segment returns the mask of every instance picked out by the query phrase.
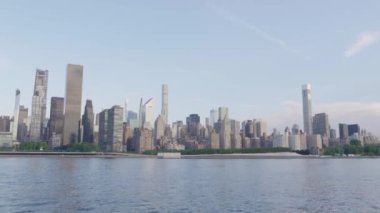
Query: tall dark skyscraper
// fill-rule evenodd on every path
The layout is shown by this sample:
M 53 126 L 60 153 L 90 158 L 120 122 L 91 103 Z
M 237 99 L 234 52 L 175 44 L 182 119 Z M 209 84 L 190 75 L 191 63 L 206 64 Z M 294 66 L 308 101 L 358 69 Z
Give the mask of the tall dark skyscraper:
M 357 124 L 352 124 L 348 125 L 348 132 L 349 136 L 353 136 L 355 134 L 359 134 L 360 136 L 360 126 Z
M 67 67 L 66 83 L 65 104 L 64 124 L 63 145 L 67 145 L 73 143 L 78 143 L 78 124 L 80 120 L 81 116 L 82 87 L 83 75 L 83 65 L 76 65 L 68 64 Z
M 49 138 L 51 138 L 53 134 L 54 134 L 61 138 L 62 141 L 63 130 L 64 118 L 64 98 L 60 97 L 53 97 L 51 98 L 50 111 L 49 130 Z
M 94 115 L 92 102 L 91 100 L 87 100 L 86 103 L 84 113 L 82 117 L 83 133 L 83 142 L 87 142 L 92 143 L 94 142 Z
M 189 117 L 186 118 L 187 132 L 191 135 L 189 136 L 195 137 L 199 135 L 200 125 L 200 116 L 197 114 L 190 114 Z
M 318 113 L 320 114 L 316 114 L 313 119 L 313 132 L 314 134 L 318 134 L 324 137 L 330 138 L 330 127 L 328 115 L 325 113 Z
M 0 116 L 0 132 L 10 132 L 10 117 L 8 116 Z
M 34 88 L 32 100 L 31 120 L 30 127 L 30 136 L 30 140 L 34 140 L 37 141 L 41 140 L 42 135 L 43 131 L 43 123 L 46 118 L 46 100 L 47 96 L 48 78 L 48 70 L 43 70 L 37 69 L 36 71 Z
M 18 123 L 18 127 L 17 132 L 18 130 L 17 136 L 17 140 L 19 141 L 23 141 L 27 140 L 28 132 L 27 119 L 28 121 L 28 108 L 23 107 L 25 106 L 20 106 L 19 109 Z

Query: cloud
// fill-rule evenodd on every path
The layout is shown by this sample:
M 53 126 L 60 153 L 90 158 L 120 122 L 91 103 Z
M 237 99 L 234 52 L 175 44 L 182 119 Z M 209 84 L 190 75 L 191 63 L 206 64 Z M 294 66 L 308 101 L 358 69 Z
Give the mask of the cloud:
M 361 126 L 361 128 L 369 131 L 378 136 L 380 136 L 380 102 L 333 102 L 331 103 L 327 103 L 313 104 L 313 114 L 321 113 L 324 112 L 328 114 L 331 127 L 337 129 L 339 123 L 346 123 L 350 124 L 357 123 Z M 280 129 L 278 130 L 283 131 L 286 126 L 290 127 L 294 124 L 298 124 L 303 129 L 303 124 L 302 103 L 294 101 L 286 101 L 281 104 L 281 110 L 277 112 L 264 117 L 267 120 L 270 127 Z
M 208 1 L 207 5 L 225 18 L 232 23 L 240 26 L 256 34 L 262 38 L 263 39 L 274 44 L 289 50 L 294 51 L 289 48 L 286 42 L 279 38 L 265 31 L 259 27 L 255 24 L 244 19 L 226 10 L 215 5 Z
M 359 53 L 366 48 L 376 43 L 380 40 L 380 31 L 375 31 L 371 32 L 367 32 L 361 33 L 358 37 L 357 41 L 353 44 L 351 44 L 344 54 L 346 58 L 352 57 L 357 54 Z

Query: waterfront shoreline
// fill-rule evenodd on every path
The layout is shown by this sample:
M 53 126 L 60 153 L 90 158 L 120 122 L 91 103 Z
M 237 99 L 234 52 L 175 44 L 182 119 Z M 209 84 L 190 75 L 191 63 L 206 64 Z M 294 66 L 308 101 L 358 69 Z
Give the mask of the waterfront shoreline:
M 348 156 L 350 157 L 342 156 L 330 156 L 308 155 L 301 155 L 289 152 L 285 152 L 283 153 L 252 153 L 244 154 L 240 153 L 230 154 L 210 154 L 188 155 L 182 155 L 180 159 L 375 159 L 380 158 L 380 156 Z M 0 157 L 66 157 L 89 158 L 146 158 L 157 159 L 157 155 L 149 155 L 129 153 L 113 153 L 91 152 L 0 152 Z

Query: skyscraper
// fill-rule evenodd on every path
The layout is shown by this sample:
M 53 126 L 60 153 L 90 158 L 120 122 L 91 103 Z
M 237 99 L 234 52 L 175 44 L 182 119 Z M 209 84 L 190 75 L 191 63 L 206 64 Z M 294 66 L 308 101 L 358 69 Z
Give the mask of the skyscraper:
M 112 108 L 108 110 L 108 123 L 107 128 L 108 126 L 108 131 L 107 135 L 108 137 L 108 141 L 110 144 L 111 150 L 114 152 L 122 152 L 123 150 L 123 108 L 119 106 L 113 106 Z
M 220 148 L 223 149 L 230 149 L 231 147 L 231 129 L 229 115 L 228 108 L 226 107 L 219 107 L 219 114 L 220 132 Z
M 165 135 L 165 128 L 166 126 L 165 121 L 163 115 L 159 115 L 156 120 L 155 122 L 154 135 L 154 141 L 157 146 L 159 141 L 160 142 L 162 141 L 160 141 Z
M 31 123 L 30 124 L 30 139 L 38 141 L 41 140 L 43 129 L 43 123 L 46 118 L 46 100 L 47 96 L 48 78 L 48 70 L 43 70 L 37 69 L 36 72 L 34 89 L 32 101 Z
M 0 116 L 0 132 L 10 132 L 10 117 L 8 116 Z
M 71 143 L 78 143 L 78 123 L 81 117 L 81 110 L 82 92 L 83 70 L 83 65 L 76 65 L 68 64 L 67 67 L 66 83 L 65 104 L 64 126 L 63 145 L 67 145 Z
M 86 103 L 84 113 L 82 117 L 83 133 L 83 142 L 93 143 L 94 141 L 94 115 L 92 102 L 91 100 L 87 100 Z
M 229 119 L 228 116 L 229 112 L 228 114 L 228 108 L 226 107 L 219 107 L 219 120 L 221 120 L 221 121 L 225 119 L 225 118 Z
M 106 109 L 99 113 L 99 128 L 98 137 L 99 141 L 98 145 L 101 150 L 103 151 L 107 151 L 107 142 L 108 124 L 108 109 Z
M 50 110 L 49 131 L 49 141 L 51 141 L 52 137 L 54 137 L 54 141 L 56 141 L 56 146 L 60 146 L 62 142 L 64 123 L 64 98 L 62 97 L 52 97 L 51 99 Z
M 114 106 L 110 109 L 107 109 L 102 111 L 99 115 L 99 146 L 103 151 L 107 151 L 122 152 L 123 150 L 123 108 L 119 106 Z
M 313 134 L 312 127 L 312 112 L 311 93 L 311 85 L 309 84 L 305 84 L 307 85 L 303 85 L 302 89 L 303 107 L 303 114 L 304 126 L 304 130 L 306 134 L 311 135 Z
M 27 139 L 28 131 L 28 123 L 27 125 L 28 117 L 28 108 L 23 107 L 25 106 L 20 106 L 19 108 L 18 123 L 18 127 L 17 140 L 20 141 L 24 141 Z
M 162 84 L 162 108 L 161 115 L 163 116 L 165 124 L 167 124 L 169 122 L 168 119 L 168 109 L 169 111 L 168 106 L 168 85 L 164 84 L 163 86 Z
M 265 135 L 267 136 L 268 135 L 268 131 L 267 124 L 265 121 L 261 120 L 257 120 L 255 121 L 256 127 L 257 137 L 263 137 Z
M 200 116 L 197 114 L 190 114 L 189 117 L 186 118 L 187 133 L 192 137 L 196 137 L 200 134 L 198 130 L 200 129 Z
M 153 128 L 154 126 L 155 116 L 154 118 L 155 107 L 155 103 L 153 98 L 150 98 L 143 106 L 143 125 L 149 128 Z
M 127 122 L 128 122 L 131 129 L 133 130 L 134 128 L 138 128 L 139 126 L 139 124 L 138 113 L 131 111 L 129 111 L 127 112 L 128 116 Z
M 359 135 L 361 134 L 360 127 L 358 124 L 351 124 L 349 125 L 348 126 L 348 134 L 349 136 L 353 136 L 355 134 L 359 134 Z
M 339 124 L 339 133 L 340 139 L 347 139 L 349 136 L 349 132 L 348 125 L 346 124 Z
M 316 114 L 313 119 L 313 133 L 315 134 L 319 134 L 323 137 L 331 138 L 330 137 L 330 127 L 328 115 L 325 113 L 318 113 L 320 114 Z
M 124 110 L 124 122 L 128 122 L 128 100 L 126 97 L 125 101 Z
M 218 120 L 218 111 L 214 109 L 213 108 L 210 112 L 210 124 L 213 128 L 214 126 L 214 125 Z
M 18 88 L 16 91 L 15 101 L 14 114 L 13 121 L 12 138 L 13 141 L 17 141 L 18 126 L 19 116 L 20 95 L 20 91 Z

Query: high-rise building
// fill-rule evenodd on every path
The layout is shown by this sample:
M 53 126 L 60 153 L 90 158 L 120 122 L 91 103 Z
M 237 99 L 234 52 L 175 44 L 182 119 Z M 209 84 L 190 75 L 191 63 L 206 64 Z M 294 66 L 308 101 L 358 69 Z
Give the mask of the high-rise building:
M 108 131 L 107 135 L 108 137 L 108 141 L 113 152 L 122 152 L 123 150 L 123 108 L 119 106 L 113 106 L 112 108 L 108 110 Z
M 336 139 L 337 138 L 337 134 L 335 129 L 330 129 L 330 138 L 332 139 Z
M 163 117 L 166 125 L 169 121 L 168 120 L 168 115 L 169 111 L 168 106 L 168 85 L 164 84 L 163 86 L 162 84 L 162 109 L 161 114 Z
M 186 122 L 187 130 L 188 134 L 192 137 L 196 137 L 200 135 L 200 116 L 197 114 L 190 114 L 189 117 L 186 118 Z
M 221 121 L 225 119 L 225 118 L 229 119 L 228 114 L 229 116 L 228 108 L 226 107 L 219 107 L 219 117 L 218 117 Z
M 303 85 L 302 89 L 303 107 L 303 112 L 304 126 L 304 130 L 306 134 L 311 135 L 313 134 L 312 127 L 312 111 L 311 92 L 311 85 L 309 84 L 305 84 L 307 85 Z
M 86 103 L 84 113 L 82 117 L 83 133 L 83 142 L 93 143 L 94 141 L 94 115 L 92 102 L 91 100 L 87 100 Z
M 165 134 L 165 130 L 166 126 L 164 117 L 161 115 L 159 115 L 156 120 L 155 122 L 154 133 L 154 142 L 155 142 L 157 146 L 159 141 L 160 142 L 163 136 L 164 138 Z
M 18 127 L 19 116 L 20 100 L 20 91 L 18 88 L 16 91 L 15 102 L 14 113 L 13 120 L 12 139 L 13 141 L 17 141 Z
M 49 139 L 53 134 L 60 135 L 62 138 L 64 123 L 64 98 L 62 97 L 53 97 L 51 98 L 50 111 L 49 130 Z
M 139 124 L 138 113 L 132 111 L 128 111 L 127 116 L 128 117 L 127 122 L 130 125 L 128 126 L 132 129 L 132 133 L 135 128 L 139 128 Z
M 210 112 L 210 124 L 213 128 L 214 126 L 214 124 L 217 123 L 218 119 L 218 111 L 214 109 L 213 108 Z
M 352 124 L 348 125 L 348 132 L 349 136 L 353 136 L 355 134 L 359 134 L 359 135 L 361 134 L 361 130 L 359 125 L 357 124 Z
M 257 126 L 255 122 L 257 121 L 254 120 L 249 120 L 243 123 L 245 124 L 244 127 L 244 136 L 250 138 L 256 138 L 257 136 Z
M 107 109 L 102 111 L 99 115 L 99 147 L 104 151 L 123 152 L 123 108 L 119 106 L 114 106 L 110 109 Z
M 219 110 L 219 114 L 220 132 L 220 148 L 223 149 L 230 149 L 231 147 L 231 131 L 229 115 L 228 108 L 224 107 L 220 107 Z
M 324 137 L 330 138 L 330 127 L 328 115 L 325 113 L 318 113 L 320 114 L 316 114 L 313 119 L 313 134 L 317 134 L 321 135 L 322 139 Z
M 265 121 L 261 120 L 257 120 L 255 121 L 256 127 L 256 132 L 257 137 L 263 137 L 264 135 L 268 135 L 268 131 L 267 124 Z
M 107 151 L 109 148 L 107 150 L 107 144 L 108 135 L 107 137 L 108 131 L 108 109 L 105 109 L 99 113 L 99 123 L 98 141 L 99 139 L 98 144 L 99 148 L 103 151 Z
M 293 135 L 297 135 L 300 134 L 300 129 L 298 125 L 296 124 L 294 124 L 292 128 L 292 133 Z
M 27 125 L 28 119 L 28 108 L 23 107 L 25 106 L 20 106 L 19 108 L 18 123 L 18 127 L 17 140 L 19 141 L 23 141 L 27 140 L 28 132 L 28 123 Z
M 78 143 L 78 123 L 81 118 L 81 110 L 82 92 L 83 70 L 83 65 L 78 65 L 68 64 L 67 67 L 66 83 L 65 104 L 64 124 L 63 145 L 67 145 L 71 143 Z
M 339 124 L 339 133 L 340 139 L 348 139 L 349 135 L 348 125 L 346 124 Z
M 10 132 L 10 117 L 8 116 L 0 116 L 0 132 Z
M 29 137 L 30 135 L 30 140 L 33 140 L 38 141 L 42 139 L 43 131 L 43 123 L 46 118 L 46 100 L 47 96 L 48 78 L 48 70 L 43 70 L 37 69 L 36 72 L 34 88 L 32 102 L 31 121 L 30 126 L 30 130 Z
M 240 132 L 241 126 L 239 121 L 235 120 L 232 120 L 231 118 L 230 122 L 231 130 L 231 134 L 236 135 L 240 134 Z
M 150 98 L 143 106 L 143 126 L 147 127 L 148 128 L 153 128 L 154 123 L 155 119 L 154 115 L 155 113 L 155 103 L 153 98 Z
M 49 131 L 48 137 L 49 139 L 49 143 L 50 147 L 57 147 L 62 145 L 62 141 L 64 124 L 64 98 L 62 97 L 52 97 L 51 99 L 50 110 Z
M 153 140 L 152 142 L 153 137 L 153 133 L 151 129 L 141 128 L 136 128 L 134 131 L 134 136 L 132 140 L 132 150 L 133 150 L 140 153 L 149 150 L 153 150 Z
M 124 122 L 128 122 L 128 100 L 126 97 L 125 101 L 124 110 Z

